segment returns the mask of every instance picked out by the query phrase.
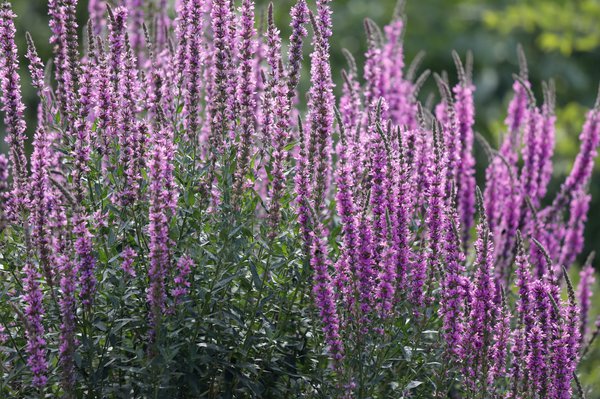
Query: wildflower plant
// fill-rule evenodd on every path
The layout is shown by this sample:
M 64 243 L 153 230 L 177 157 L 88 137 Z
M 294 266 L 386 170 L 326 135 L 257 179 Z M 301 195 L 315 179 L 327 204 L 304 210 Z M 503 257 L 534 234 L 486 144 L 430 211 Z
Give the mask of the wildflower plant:
M 406 67 L 402 42 L 405 27 L 401 4 L 391 23 L 381 30 L 372 20 L 364 21 L 368 47 L 362 72 L 349 52 L 346 71 L 330 70 L 332 23 L 329 0 L 298 0 L 290 11 L 291 37 L 283 40 L 269 5 L 264 28 L 258 22 L 252 0 L 178 0 L 173 11 L 164 0 L 153 6 L 133 0 L 116 7 L 102 0 L 90 1 L 88 26 L 80 30 L 75 15 L 78 0 L 48 0 L 53 56 L 48 75 L 29 35 L 26 66 L 39 99 L 32 154 L 26 155 L 26 132 L 12 8 L 6 0 L 0 7 L 0 96 L 9 155 L 0 155 L 0 374 L 0 391 L 4 397 L 346 397 L 570 398 L 582 390 L 576 368 L 598 334 L 588 323 L 594 277 L 591 257 L 582 270 L 580 286 L 573 288 L 567 271 L 581 253 L 593 164 L 600 139 L 600 109 L 598 104 L 588 113 L 574 167 L 556 195 L 548 192 L 554 146 L 554 91 L 552 83 L 543 83 L 544 102 L 537 104 L 523 54 L 500 148 L 495 150 L 476 134 L 472 58 L 454 54 L 457 79 L 433 73 L 439 92 L 437 104 L 423 105 L 418 94 L 430 71 L 417 76 L 417 65 Z M 488 157 L 484 184 L 477 188 L 474 150 L 478 141 Z M 309 91 L 298 90 L 304 63 L 310 64 Z M 342 83 L 339 99 L 333 94 L 337 75 Z

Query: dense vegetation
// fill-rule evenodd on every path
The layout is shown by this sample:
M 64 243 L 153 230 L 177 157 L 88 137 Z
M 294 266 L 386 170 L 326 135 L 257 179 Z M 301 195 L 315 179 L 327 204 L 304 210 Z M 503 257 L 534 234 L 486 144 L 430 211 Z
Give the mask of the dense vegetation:
M 179 0 L 175 20 L 169 15 L 166 1 L 155 7 L 133 0 L 114 8 L 100 0 L 89 2 L 90 19 L 81 36 L 76 14 L 77 0 L 48 1 L 53 56 L 48 66 L 39 58 L 34 41 L 27 35 L 27 68 L 38 98 L 33 151 L 28 155 L 14 12 L 9 1 L 0 6 L 0 90 L 9 156 L 0 155 L 0 350 L 1 394 L 7 397 L 129 398 L 306 397 L 572 398 L 586 396 L 579 366 L 591 352 L 600 327 L 589 315 L 594 281 L 591 255 L 582 269 L 576 288 L 568 272 L 584 249 L 583 234 L 591 199 L 589 188 L 600 135 L 599 104 L 587 112 L 573 166 L 556 193 L 548 190 L 552 176 L 556 126 L 554 82 L 531 82 L 522 50 L 499 150 L 476 133 L 472 55 L 453 53 L 456 74 L 420 72 L 418 58 L 407 66 L 402 42 L 405 26 L 401 4 L 384 29 L 365 19 L 367 50 L 361 68 L 348 50 L 336 99 L 330 58 L 333 29 L 329 0 L 297 1 L 290 11 L 289 38 L 284 44 L 270 5 L 264 27 L 258 24 L 253 0 Z M 475 144 L 484 150 L 484 186 L 477 188 Z M 310 50 L 309 90 L 301 88 L 304 47 Z M 437 87 L 438 95 L 424 99 L 419 90 L 429 81 Z

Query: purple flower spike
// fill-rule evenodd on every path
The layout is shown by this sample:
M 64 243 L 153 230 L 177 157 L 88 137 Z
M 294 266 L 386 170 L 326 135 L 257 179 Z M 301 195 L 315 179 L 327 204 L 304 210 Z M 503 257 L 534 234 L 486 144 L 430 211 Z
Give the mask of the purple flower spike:
M 335 171 L 335 176 L 337 188 L 336 195 L 337 210 L 341 219 L 342 229 L 342 253 L 340 261 L 343 266 L 338 268 L 338 290 L 344 294 L 343 298 L 350 308 L 355 300 L 352 296 L 352 292 L 356 292 L 356 287 L 348 287 L 350 275 L 354 276 L 357 275 L 357 266 L 359 257 L 358 246 L 359 239 L 358 234 L 358 221 L 353 190 L 354 182 L 352 176 L 352 172 L 351 165 L 349 161 L 349 151 L 346 134 L 343 123 L 340 120 L 340 134 L 341 138 L 338 150 L 339 164 Z
M 442 283 L 442 295 L 439 312 L 443 319 L 443 332 L 449 352 L 458 359 L 463 356 L 462 343 L 465 331 L 465 326 L 463 320 L 464 315 L 465 293 L 463 292 L 464 266 L 465 257 L 460 248 L 460 241 L 458 223 L 456 212 L 453 207 L 448 207 L 444 219 L 444 241 L 445 277 Z
M 177 265 L 176 276 L 174 279 L 174 288 L 170 291 L 176 304 L 181 301 L 182 297 L 186 296 L 191 286 L 191 282 L 189 280 L 189 276 L 195 267 L 194 261 L 188 256 L 183 256 L 178 260 Z
M 121 268 L 126 275 L 130 277 L 136 277 L 136 272 L 133 266 L 135 260 L 137 256 L 137 254 L 131 247 L 127 247 L 122 251 L 121 256 L 122 261 Z
M 176 205 L 176 195 L 174 191 L 172 157 L 172 136 L 166 127 L 160 131 L 153 130 L 151 134 L 151 145 L 148 163 L 149 189 L 149 225 L 148 229 L 149 237 L 149 258 L 150 264 L 148 270 L 149 287 L 147 293 L 147 299 L 150 306 L 150 323 L 152 330 L 150 339 L 154 340 L 160 327 L 162 315 L 165 308 L 166 298 L 166 275 L 171 265 L 171 256 L 170 251 L 171 241 L 169 237 L 169 222 Z
M 490 358 L 491 367 L 489 373 L 488 382 L 491 386 L 496 379 L 506 377 L 507 373 L 507 353 L 508 353 L 507 349 L 511 335 L 511 316 L 510 311 L 507 305 L 505 295 L 503 293 L 502 298 L 501 308 L 498 314 L 494 335 L 494 342 L 491 349 Z
M 340 336 L 340 322 L 336 307 L 332 282 L 331 277 L 328 271 L 329 264 L 327 248 L 322 237 L 322 228 L 316 225 L 315 232 L 311 232 L 311 257 L 310 262 L 313 269 L 313 279 L 314 281 L 313 292 L 323 325 L 323 329 L 326 341 L 329 346 L 329 351 L 335 363 L 336 368 L 339 366 L 344 356 L 344 346 Z
M 231 122 L 235 119 L 230 117 L 229 113 L 232 109 L 231 104 L 233 100 L 233 94 L 230 89 L 230 77 L 234 75 L 232 72 L 232 49 L 234 48 L 231 35 L 232 31 L 231 23 L 232 21 L 230 1 L 226 0 L 215 0 L 212 4 L 212 8 L 210 18 L 212 23 L 213 37 L 213 47 L 212 62 L 213 74 L 211 83 L 214 90 L 210 108 L 211 128 L 210 138 L 212 150 L 215 155 L 222 154 L 224 150 L 224 145 L 226 138 L 230 136 Z
M 555 131 L 556 117 L 554 113 L 554 93 L 552 88 L 547 89 L 546 98 L 542 108 L 541 144 L 541 147 L 539 153 L 539 167 L 540 171 L 539 175 L 538 190 L 537 198 L 541 201 L 545 197 L 548 185 L 552 176 L 553 169 L 552 158 L 554 153 L 555 141 Z
M 29 69 L 32 80 L 32 85 L 37 89 L 40 94 L 44 93 L 45 96 L 46 92 L 44 70 L 45 66 L 44 65 L 38 54 L 32 39 L 28 32 L 26 36 L 28 45 L 26 57 L 29 61 Z
M 144 7 L 143 0 L 125 0 L 126 6 L 129 13 L 130 22 L 129 25 L 129 34 L 132 48 L 137 55 L 143 47 L 144 43 L 143 25 L 145 16 L 144 15 Z
M 5 155 L 4 154 L 0 154 L 0 193 L 3 193 L 2 194 L 7 190 L 8 186 L 9 166 L 9 162 Z M 2 198 L 2 195 L 0 195 L 0 198 Z
M 203 85 L 202 78 L 202 35 L 198 33 L 204 29 L 203 12 L 203 0 L 191 0 L 184 3 L 182 11 L 182 19 L 180 22 L 180 49 L 181 53 L 179 56 L 183 74 L 182 79 L 186 89 L 184 93 L 185 119 L 184 124 L 186 128 L 186 133 L 190 140 L 196 145 L 198 141 L 199 128 L 202 124 L 201 109 L 199 94 Z
M 79 83 L 79 63 L 78 38 L 77 34 L 78 28 L 76 14 L 77 0 L 49 0 L 48 7 L 50 18 L 50 26 L 52 33 L 50 43 L 54 45 L 54 55 L 55 75 L 58 86 L 56 92 L 61 111 L 69 118 L 76 114 L 77 108 L 76 89 Z
M 593 292 L 593 287 L 595 283 L 594 268 L 589 260 L 580 272 L 580 280 L 577 292 L 577 296 L 580 307 L 580 336 L 583 341 L 589 332 L 588 323 L 589 313 L 591 306 L 591 299 Z
M 463 347 L 466 353 L 465 366 L 465 371 L 470 378 L 475 377 L 484 382 L 489 378 L 488 357 L 492 347 L 492 339 L 494 332 L 493 321 L 498 319 L 498 311 L 496 303 L 496 286 L 493 276 L 493 256 L 494 252 L 491 233 L 485 215 L 485 211 L 481 207 L 480 212 L 480 220 L 477 226 L 478 237 L 474 244 L 476 252 L 475 264 L 476 268 L 474 279 L 474 291 L 470 303 L 470 320 Z M 483 205 L 483 198 L 479 194 L 479 203 Z
M 51 193 L 52 189 L 49 176 L 50 170 L 50 161 L 51 157 L 48 136 L 44 128 L 38 128 L 34 138 L 34 150 L 31 159 L 31 186 L 29 196 L 29 201 L 31 214 L 30 221 L 32 231 L 31 236 L 31 243 L 37 254 L 40 265 L 43 271 L 46 283 L 54 290 L 54 279 L 55 271 L 52 267 L 51 256 L 51 232 L 49 228 L 49 210 L 51 206 Z
M 473 93 L 475 89 L 470 80 L 470 71 L 465 72 L 459 60 L 457 63 L 461 82 L 455 86 L 453 90 L 455 97 L 455 110 L 458 123 L 460 143 L 461 147 L 460 152 L 460 159 L 457 183 L 457 190 L 459 215 L 461 223 L 463 245 L 468 242 L 470 235 L 470 230 L 473 224 L 475 209 L 475 161 L 473 155 L 474 136 L 473 131 L 475 112 L 473 100 Z M 454 57 L 458 60 L 458 56 Z
M 313 198 L 315 211 L 320 212 L 328 192 L 329 168 L 331 157 L 331 136 L 333 128 L 333 107 L 335 102 L 333 95 L 333 83 L 331 73 L 328 37 L 331 35 L 330 28 L 330 10 L 327 4 L 329 0 L 318 0 L 318 12 L 313 41 L 314 50 L 311 56 L 311 87 L 309 92 L 308 107 L 310 132 L 309 133 L 309 144 L 308 148 L 309 162 L 313 184 Z
M 546 360 L 547 351 L 545 342 L 547 338 L 545 331 L 541 328 L 539 324 L 535 324 L 532 328 L 527 337 L 528 347 L 528 352 L 526 360 L 527 369 L 530 375 L 531 379 L 530 383 L 533 389 L 540 394 L 544 394 L 547 390 L 547 373 L 546 371 L 548 367 Z
M 535 208 L 539 205 L 538 194 L 538 189 L 537 185 L 539 181 L 540 167 L 539 169 L 540 160 L 540 151 L 542 144 L 541 132 L 542 126 L 542 116 L 539 109 L 534 107 L 528 114 L 528 119 L 526 123 L 524 135 L 523 159 L 524 163 L 521 176 L 521 183 L 523 187 L 523 194 L 529 196 Z M 520 216 L 524 220 L 529 220 L 529 209 L 525 207 L 525 212 Z
M 39 282 L 40 276 L 38 272 L 32 264 L 28 262 L 23 269 L 25 276 L 23 285 L 24 293 L 23 301 L 26 305 L 24 313 L 27 321 L 27 332 L 26 330 L 27 344 L 26 349 L 28 356 L 27 363 L 33 375 L 33 385 L 37 387 L 43 387 L 47 382 L 48 363 L 46 353 L 45 329 L 42 323 L 42 319 L 44 314 L 43 303 L 43 295 Z
M 0 5 L 0 82 L 1 93 L 0 100 L 4 114 L 4 123 L 6 130 L 6 141 L 10 149 L 9 157 L 13 172 L 13 186 L 6 207 L 6 214 L 13 219 L 17 219 L 17 213 L 26 206 L 27 166 L 27 160 L 24 147 L 26 138 L 25 131 L 26 127 L 23 115 L 25 108 L 22 100 L 17 49 L 14 39 L 16 32 L 13 20 L 16 16 L 13 12 L 10 3 L 5 2 Z
M 60 287 L 61 295 L 59 303 L 61 315 L 59 358 L 62 371 L 62 378 L 65 391 L 70 392 L 74 384 L 76 378 L 74 353 L 77 345 L 77 340 L 75 336 L 76 292 L 76 277 L 77 272 L 75 267 L 69 256 L 63 253 L 56 257 L 57 263 L 61 266 L 59 267 L 60 277 Z
M 551 207 L 557 212 L 561 207 L 565 205 L 572 193 L 578 193 L 588 182 L 591 176 L 595 159 L 597 155 L 597 149 L 600 142 L 600 96 L 594 108 L 588 112 L 584 126 L 579 138 L 581 143 L 579 152 L 576 158 L 572 169 L 566 180 L 561 187 L 561 191 L 556 197 Z
M 77 238 L 75 242 L 75 251 L 78 257 L 77 268 L 80 278 L 80 297 L 84 306 L 89 309 L 93 303 L 97 287 L 97 283 L 95 273 L 96 260 L 93 255 L 92 240 L 93 237 L 88 228 L 86 219 L 79 214 L 74 221 L 74 231 Z
M 296 95 L 296 88 L 300 79 L 300 71 L 301 63 L 303 58 L 302 51 L 303 42 L 308 33 L 305 25 L 309 22 L 308 13 L 308 8 L 305 0 L 299 0 L 290 12 L 291 18 L 291 23 L 292 33 L 290 37 L 290 41 L 288 61 L 289 62 L 288 73 L 288 96 L 291 103 Z
M 106 8 L 106 0 L 90 0 L 88 4 L 88 10 L 94 29 L 94 35 L 100 35 L 102 31 L 106 24 L 105 16 Z
M 571 194 L 572 198 L 570 202 L 570 214 L 568 222 L 566 226 L 563 243 L 561 247 L 560 259 L 559 264 L 569 268 L 583 249 L 584 241 L 584 231 L 587 220 L 587 214 L 592 196 L 583 191 Z

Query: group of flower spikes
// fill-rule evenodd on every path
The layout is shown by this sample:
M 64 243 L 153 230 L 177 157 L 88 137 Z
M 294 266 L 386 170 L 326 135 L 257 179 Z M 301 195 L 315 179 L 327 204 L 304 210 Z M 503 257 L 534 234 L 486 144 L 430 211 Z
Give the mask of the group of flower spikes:
M 471 59 L 464 68 L 459 57 L 454 54 L 460 81 L 451 89 L 447 77 L 434 76 L 443 100 L 430 112 L 415 99 L 427 73 L 416 79 L 414 63 L 405 74 L 401 38 L 404 20 L 397 18 L 382 31 L 370 20 L 365 23 L 369 44 L 361 85 L 353 58 L 348 54 L 349 70 L 343 72 L 343 92 L 336 117 L 340 139 L 334 152 L 331 141 L 335 117 L 330 70 L 320 64 L 327 60 L 325 35 L 317 36 L 312 61 L 307 131 L 298 156 L 296 182 L 299 217 L 314 274 L 314 291 L 333 361 L 343 375 L 345 342 L 355 342 L 368 330 L 383 332 L 387 319 L 401 316 L 401 304 L 409 302 L 417 319 L 438 303 L 448 353 L 459 368 L 464 387 L 472 392 L 499 389 L 513 397 L 570 398 L 574 373 L 582 353 L 588 349 L 588 314 L 594 277 L 590 258 L 582 271 L 579 288 L 575 294 L 566 272 L 583 248 L 583 232 L 590 199 L 587 191 L 600 138 L 600 111 L 598 103 L 588 114 L 580 137 L 581 147 L 569 176 L 550 205 L 542 207 L 552 170 L 555 134 L 554 91 L 552 84 L 544 85 L 544 103 L 539 107 L 531 91 L 524 57 L 520 51 L 521 74 L 515 77 L 514 92 L 506 121 L 507 131 L 499 151 L 492 150 L 485 140 L 479 139 L 491 162 L 486 171 L 485 192 L 476 200 L 474 145 L 474 109 Z M 332 259 L 324 216 L 331 172 L 334 176 L 337 211 L 342 226 L 340 255 Z M 479 211 L 473 261 L 469 261 L 470 231 L 476 220 L 476 207 Z M 513 282 L 519 288 L 513 311 L 508 301 Z M 567 286 L 568 300 L 560 300 L 562 286 Z M 337 167 L 331 168 L 331 153 L 337 155 Z
M 587 191 L 600 134 L 598 107 L 589 112 L 580 138 L 582 147 L 569 176 L 551 206 L 541 206 L 552 171 L 555 123 L 552 88 L 546 86 L 543 106 L 536 105 L 523 62 L 509 109 L 506 135 L 499 151 L 489 149 L 485 191 L 479 198 L 479 215 L 473 262 L 468 262 L 471 229 L 476 221 L 473 84 L 469 65 L 465 69 L 456 56 L 459 81 L 451 90 L 448 79 L 435 75 L 443 99 L 432 112 L 415 100 L 426 75 L 414 80 L 416 67 L 405 72 L 402 42 L 403 20 L 397 16 L 382 32 L 371 21 L 366 22 L 369 45 L 361 83 L 351 55 L 349 70 L 342 73 L 343 85 L 336 122 L 340 137 L 334 149 L 335 101 L 330 63 L 331 13 L 328 0 L 317 0 L 314 15 L 303 0 L 293 7 L 287 62 L 283 61 L 281 38 L 270 11 L 266 31 L 259 36 L 255 27 L 254 2 L 243 0 L 238 14 L 229 0 L 178 0 L 178 18 L 172 22 L 165 12 L 154 16 L 155 37 L 148 37 L 142 0 L 130 0 L 113 11 L 101 0 L 91 1 L 87 53 L 79 55 L 75 0 L 49 0 L 55 87 L 44 78 L 44 67 L 29 37 L 27 54 L 32 81 L 40 98 L 33 154 L 28 166 L 13 13 L 8 2 L 0 6 L 0 56 L 1 98 L 11 162 L 0 156 L 0 189 L 6 191 L 2 221 L 29 230 L 25 256 L 23 295 L 27 332 L 28 363 L 39 387 L 47 382 L 46 334 L 43 323 L 45 291 L 58 296 L 61 318 L 59 361 L 66 387 L 73 383 L 76 307 L 91 308 L 97 287 L 91 225 L 105 222 L 102 215 L 92 214 L 84 207 L 91 154 L 100 154 L 102 181 L 114 186 L 113 204 L 123 207 L 146 199 L 149 204 L 148 298 L 151 325 L 158 326 L 168 296 L 184 296 L 192 260 L 180 258 L 175 278 L 170 277 L 169 222 L 177 213 L 178 188 L 173 176 L 175 151 L 198 146 L 199 162 L 209 165 L 211 179 L 198 184 L 212 185 L 225 152 L 236 150 L 235 191 L 243 192 L 249 174 L 256 175 L 256 190 L 267 197 L 269 224 L 277 230 L 288 168 L 295 167 L 296 211 L 314 277 L 314 295 L 333 362 L 341 371 L 346 351 L 342 327 L 354 323 L 374 329 L 398 315 L 398 303 L 409 302 L 417 319 L 438 299 L 448 353 L 460 368 L 468 390 L 506 378 L 514 398 L 534 394 L 554 398 L 570 398 L 571 381 L 586 339 L 593 273 L 590 264 L 585 266 L 577 295 L 568 282 L 568 301 L 561 301 L 563 266 L 568 267 L 582 250 L 582 236 L 589 200 Z M 296 106 L 304 40 L 309 22 L 312 26 L 311 68 L 306 120 L 301 122 Z M 328 248 L 327 205 L 333 191 L 342 228 L 340 252 L 334 261 Z M 122 254 L 124 270 L 132 275 L 136 251 L 127 247 Z M 507 294 L 513 281 L 519 287 L 515 309 L 511 311 Z M 109 179 L 119 164 L 124 169 L 121 180 Z M 218 190 L 208 189 L 213 205 L 220 201 Z M 142 192 L 142 176 L 147 176 L 148 192 Z M 286 150 L 295 140 L 299 143 L 297 151 Z M 167 10 L 166 1 L 157 9 Z
M 77 309 L 91 310 L 98 288 L 94 230 L 114 227 L 114 218 L 104 205 L 99 211 L 88 187 L 93 182 L 109 189 L 109 204 L 124 210 L 142 202 L 148 205 L 147 228 L 148 254 L 140 254 L 141 248 L 124 247 L 121 254 L 123 272 L 131 278 L 142 268 L 135 265 L 147 258 L 147 295 L 150 329 L 157 332 L 166 307 L 187 293 L 193 261 L 187 255 L 175 260 L 170 250 L 169 225 L 176 215 L 180 188 L 174 179 L 175 157 L 178 151 L 192 151 L 195 163 L 189 174 L 208 168 L 207 178 L 194 180 L 192 186 L 211 197 L 210 206 L 216 210 L 221 199 L 216 184 L 228 154 L 235 151 L 235 192 L 239 198 L 251 182 L 251 173 L 257 177 L 257 191 L 268 197 L 269 223 L 273 230 L 279 228 L 280 203 L 286 189 L 284 172 L 292 160 L 290 151 L 294 107 L 309 16 L 307 2 L 300 0 L 293 8 L 289 55 L 284 63 L 280 37 L 270 6 L 267 32 L 257 32 L 254 1 L 243 0 L 237 10 L 230 0 L 177 0 L 177 19 L 169 18 L 169 1 L 161 0 L 152 6 L 140 0 L 128 0 L 113 10 L 105 0 L 90 0 L 85 52 L 79 52 L 79 29 L 76 16 L 77 0 L 48 0 L 53 56 L 51 81 L 45 77 L 45 68 L 29 35 L 27 55 L 32 83 L 39 97 L 37 125 L 30 160 L 26 155 L 26 128 L 12 7 L 7 0 L 0 5 L 0 57 L 1 99 L 9 156 L 0 155 L 0 189 L 3 193 L 0 214 L 0 228 L 25 232 L 25 249 L 18 270 L 24 274 L 21 296 L 24 312 L 16 308 L 26 328 L 27 358 L 35 386 L 42 387 L 48 382 L 48 336 L 55 333 L 44 327 L 45 303 L 50 296 L 59 304 L 61 324 L 59 334 L 59 364 L 65 391 L 71 390 L 75 382 L 74 355 L 77 348 Z M 155 34 L 151 36 L 145 22 L 151 22 Z

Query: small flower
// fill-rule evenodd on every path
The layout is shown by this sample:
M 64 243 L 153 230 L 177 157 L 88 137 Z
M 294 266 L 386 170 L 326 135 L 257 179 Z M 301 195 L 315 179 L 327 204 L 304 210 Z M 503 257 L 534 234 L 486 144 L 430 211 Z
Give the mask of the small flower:
M 133 264 L 138 254 L 130 247 L 126 247 L 121 253 L 121 257 L 122 261 L 121 264 L 121 268 L 127 276 L 132 277 L 136 277 L 136 272 L 134 268 L 133 269 Z
M 0 344 L 4 344 L 8 341 L 9 337 L 4 326 L 2 325 L 0 325 Z
M 188 294 L 189 288 L 191 287 L 191 283 L 189 280 L 189 276 L 195 266 L 194 262 L 189 256 L 184 256 L 179 259 L 177 263 L 176 274 L 174 281 L 175 287 L 171 290 L 171 294 L 173 297 L 176 304 L 181 300 L 181 298 Z

